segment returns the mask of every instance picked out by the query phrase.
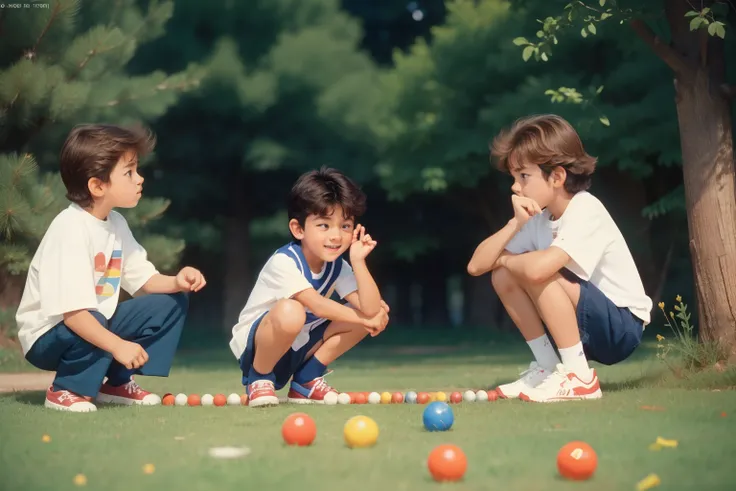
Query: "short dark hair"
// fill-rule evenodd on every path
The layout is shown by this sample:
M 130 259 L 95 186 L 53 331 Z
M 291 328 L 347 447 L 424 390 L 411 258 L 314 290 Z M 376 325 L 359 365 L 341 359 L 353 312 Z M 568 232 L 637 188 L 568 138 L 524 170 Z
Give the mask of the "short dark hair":
M 122 156 L 131 151 L 142 157 L 152 152 L 155 147 L 155 138 L 151 132 L 140 126 L 126 128 L 113 125 L 95 124 L 97 125 L 81 125 L 74 127 L 64 142 L 60 155 L 60 169 L 61 177 L 67 191 L 66 198 L 84 208 L 91 206 L 93 201 L 88 185 L 89 179 L 97 178 L 104 182 L 109 182 L 111 172 Z
M 518 119 L 509 130 L 500 132 L 494 139 L 491 145 L 491 156 L 497 158 L 497 168 L 506 172 L 519 169 L 526 165 L 538 165 L 547 178 L 555 167 L 562 167 L 566 170 L 565 190 L 573 195 L 590 187 L 597 160 L 586 152 L 578 134 L 569 122 L 559 116 L 551 114 L 545 114 Z
M 331 168 L 323 167 L 318 170 L 310 171 L 300 176 L 291 189 L 288 205 L 288 214 L 289 220 L 296 219 L 302 228 L 305 224 L 306 218 L 311 215 L 326 216 L 329 210 L 338 205 L 342 206 L 344 218 L 359 217 L 365 213 L 366 205 L 366 196 L 357 184 L 340 171 Z

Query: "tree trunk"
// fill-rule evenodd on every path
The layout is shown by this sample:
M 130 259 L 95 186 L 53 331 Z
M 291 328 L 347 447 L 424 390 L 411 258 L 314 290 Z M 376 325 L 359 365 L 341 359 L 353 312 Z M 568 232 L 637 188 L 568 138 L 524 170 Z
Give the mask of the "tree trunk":
M 705 30 L 690 33 L 684 14 L 691 8 L 686 0 L 670 0 L 667 4 L 667 13 L 672 33 L 673 48 L 690 69 L 676 72 L 675 84 L 677 109 L 682 152 L 690 247 L 698 302 L 699 330 L 702 341 L 717 341 L 730 361 L 736 360 L 736 169 L 734 163 L 732 126 L 730 105 L 721 89 L 725 79 L 723 41 L 707 34 Z
M 224 271 L 223 329 L 228 332 L 237 321 L 240 312 L 246 303 L 251 291 L 251 282 L 249 262 L 250 257 L 250 240 L 249 229 L 251 218 L 250 203 L 244 186 L 240 186 L 237 190 L 232 190 L 233 202 L 232 214 L 227 220 L 224 250 L 225 254 Z

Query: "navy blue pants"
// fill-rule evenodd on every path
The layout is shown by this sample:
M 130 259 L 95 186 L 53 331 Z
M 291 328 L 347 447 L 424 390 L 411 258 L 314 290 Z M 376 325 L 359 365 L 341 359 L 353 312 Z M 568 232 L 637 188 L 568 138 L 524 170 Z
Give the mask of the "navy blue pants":
M 120 303 L 112 318 L 108 320 L 97 311 L 89 311 L 101 325 L 123 339 L 140 344 L 149 356 L 148 362 L 139 369 L 129 370 L 115 360 L 111 354 L 87 342 L 72 331 L 62 321 L 38 339 L 26 355 L 26 359 L 37 368 L 57 372 L 53 385 L 55 390 L 68 390 L 79 395 L 95 397 L 106 376 L 113 380 L 128 380 L 134 373 L 149 376 L 168 376 L 179 341 L 188 309 L 188 296 L 183 293 L 172 294 L 152 294 L 136 298 Z
M 641 342 L 643 333 L 643 321 L 632 314 L 628 308 L 618 307 L 609 299 L 594 285 L 588 281 L 583 280 L 564 267 L 559 273 L 569 281 L 580 284 L 580 297 L 577 307 L 576 314 L 581 341 L 586 357 L 590 360 L 596 361 L 605 365 L 612 365 L 620 362 L 629 357 Z

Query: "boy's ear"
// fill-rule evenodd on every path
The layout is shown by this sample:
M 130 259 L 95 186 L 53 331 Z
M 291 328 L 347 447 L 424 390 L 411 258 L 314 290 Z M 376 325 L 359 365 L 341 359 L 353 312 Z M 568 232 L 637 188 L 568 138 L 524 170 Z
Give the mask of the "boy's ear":
M 105 183 L 101 179 L 93 177 L 88 180 L 88 188 L 93 198 L 103 198 L 105 193 L 106 187 Z
M 289 227 L 290 231 L 294 237 L 298 240 L 302 240 L 304 236 L 304 231 L 297 219 L 294 218 L 289 221 Z
M 563 187 L 567 176 L 566 168 L 559 166 L 553 169 L 550 176 L 552 180 L 552 185 L 555 187 Z

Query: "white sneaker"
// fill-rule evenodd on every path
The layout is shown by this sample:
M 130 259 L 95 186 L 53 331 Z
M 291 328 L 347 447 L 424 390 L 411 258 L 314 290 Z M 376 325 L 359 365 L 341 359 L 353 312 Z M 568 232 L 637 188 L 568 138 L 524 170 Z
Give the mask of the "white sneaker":
M 574 400 L 594 399 L 598 399 L 602 397 L 598 378 L 595 370 L 591 369 L 590 374 L 585 377 L 587 381 L 580 378 L 574 373 L 567 371 L 562 364 L 558 364 L 555 371 L 545 380 L 536 387 L 523 392 L 518 396 L 521 400 L 533 402 L 554 402 Z
M 498 386 L 495 390 L 499 397 L 511 399 L 518 398 L 520 393 L 528 391 L 542 383 L 553 371 L 541 367 L 536 361 L 532 361 L 527 369 L 520 374 L 520 379 L 510 383 Z

